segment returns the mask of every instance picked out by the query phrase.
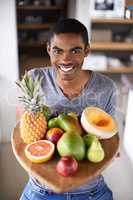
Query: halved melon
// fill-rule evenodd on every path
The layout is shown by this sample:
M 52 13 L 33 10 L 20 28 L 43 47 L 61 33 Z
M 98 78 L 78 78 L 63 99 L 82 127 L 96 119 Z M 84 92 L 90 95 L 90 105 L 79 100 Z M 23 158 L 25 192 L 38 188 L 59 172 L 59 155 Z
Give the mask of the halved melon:
M 105 139 L 110 138 L 118 132 L 118 128 L 117 123 L 114 118 L 103 110 L 97 107 L 88 107 L 84 109 L 81 116 L 81 124 L 85 131 L 89 133 L 89 132 L 93 134 L 102 139 Z
M 42 163 L 47 161 L 50 160 L 55 150 L 55 145 L 51 142 L 47 140 L 39 140 L 37 141 L 27 145 L 25 149 L 25 154 L 26 156 L 31 162 L 36 163 Z

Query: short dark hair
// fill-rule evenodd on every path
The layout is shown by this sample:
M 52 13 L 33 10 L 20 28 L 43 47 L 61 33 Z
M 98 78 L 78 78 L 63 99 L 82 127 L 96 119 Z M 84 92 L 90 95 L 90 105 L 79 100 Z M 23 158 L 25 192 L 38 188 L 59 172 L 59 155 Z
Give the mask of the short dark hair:
M 75 19 L 71 18 L 64 18 L 66 19 L 62 19 L 58 21 L 57 22 L 54 26 L 50 29 L 48 38 L 48 42 L 50 45 L 51 38 L 55 35 L 53 34 L 69 33 L 75 33 L 80 34 L 82 38 L 85 45 L 85 47 L 89 44 L 88 33 L 87 28 L 79 21 Z

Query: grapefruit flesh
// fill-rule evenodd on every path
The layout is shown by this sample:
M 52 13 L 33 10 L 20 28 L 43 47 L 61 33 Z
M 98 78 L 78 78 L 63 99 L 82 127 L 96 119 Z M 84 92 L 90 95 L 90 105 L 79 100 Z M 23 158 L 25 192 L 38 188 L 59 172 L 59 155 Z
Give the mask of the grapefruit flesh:
M 51 142 L 47 140 L 40 140 L 36 142 L 34 142 L 32 143 L 27 145 L 25 149 L 25 154 L 26 156 L 31 162 L 36 163 L 42 163 L 47 161 L 51 159 L 51 158 L 54 153 L 55 149 L 55 145 Z

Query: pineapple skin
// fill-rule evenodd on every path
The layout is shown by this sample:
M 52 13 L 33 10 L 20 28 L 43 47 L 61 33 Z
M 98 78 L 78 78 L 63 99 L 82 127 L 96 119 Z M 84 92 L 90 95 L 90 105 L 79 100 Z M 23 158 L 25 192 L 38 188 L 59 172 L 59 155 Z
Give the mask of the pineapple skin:
M 47 130 L 47 121 L 44 115 L 40 112 L 34 113 L 27 111 L 25 111 L 21 118 L 20 123 L 20 135 L 24 143 L 29 144 L 33 142 L 37 141 L 44 138 L 45 134 Z

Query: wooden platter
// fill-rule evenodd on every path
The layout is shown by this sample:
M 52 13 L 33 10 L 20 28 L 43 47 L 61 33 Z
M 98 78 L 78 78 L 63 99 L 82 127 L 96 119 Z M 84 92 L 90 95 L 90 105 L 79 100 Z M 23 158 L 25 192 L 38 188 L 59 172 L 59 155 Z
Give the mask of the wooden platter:
M 118 134 L 109 139 L 103 140 L 101 141 L 103 148 L 105 152 L 105 157 L 103 161 L 97 164 L 92 163 L 87 160 L 80 161 L 78 170 L 74 176 L 68 177 L 63 177 L 59 175 L 56 171 L 56 164 L 59 159 L 59 155 L 55 156 L 49 161 L 45 163 L 41 164 L 35 164 L 29 161 L 26 157 L 24 153 L 24 151 L 26 144 L 25 145 L 20 137 L 19 124 L 17 124 L 13 131 L 11 141 L 14 154 L 16 158 L 22 167 L 31 175 L 37 179 L 40 183 L 49 187 L 54 191 L 58 193 L 63 192 L 67 192 L 71 190 L 75 189 L 81 185 L 84 184 L 89 181 L 93 180 L 96 176 L 100 175 L 105 168 L 113 161 L 117 154 L 119 149 L 119 138 Z

